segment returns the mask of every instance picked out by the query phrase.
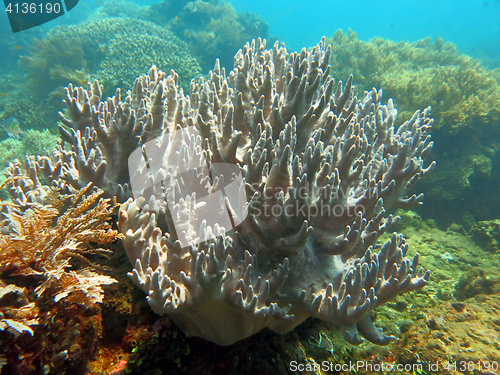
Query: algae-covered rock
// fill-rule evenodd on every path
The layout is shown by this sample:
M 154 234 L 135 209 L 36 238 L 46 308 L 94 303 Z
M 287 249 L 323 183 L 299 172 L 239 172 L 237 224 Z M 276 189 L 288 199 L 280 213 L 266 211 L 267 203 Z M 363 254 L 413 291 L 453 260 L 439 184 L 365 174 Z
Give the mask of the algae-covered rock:
M 500 251 L 500 220 L 496 219 L 495 220 L 485 221 L 481 221 L 472 227 L 471 230 L 472 237 L 476 243 L 493 252 Z
M 423 371 L 415 371 L 410 373 L 433 374 L 492 374 L 497 372 L 500 360 L 499 327 L 497 312 L 500 305 L 500 296 L 478 296 L 461 304 L 449 302 L 432 309 L 426 309 L 422 318 L 405 333 L 392 349 L 396 363 L 421 364 Z
M 500 292 L 500 276 L 494 275 L 490 275 L 479 269 L 472 269 L 461 276 L 455 287 L 455 291 L 454 296 L 456 300 L 461 301 L 468 299 L 480 294 L 488 295 L 491 294 L 496 294 Z

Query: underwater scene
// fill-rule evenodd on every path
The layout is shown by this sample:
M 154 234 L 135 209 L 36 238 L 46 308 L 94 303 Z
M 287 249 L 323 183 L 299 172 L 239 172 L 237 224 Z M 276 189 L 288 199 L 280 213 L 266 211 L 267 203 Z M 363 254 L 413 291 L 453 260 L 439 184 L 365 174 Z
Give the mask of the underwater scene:
M 193 374 L 221 375 L 432 374 L 500 375 L 500 0 L 261 1 L 219 0 L 5 0 L 0 21 L 0 374 L 142 375 Z

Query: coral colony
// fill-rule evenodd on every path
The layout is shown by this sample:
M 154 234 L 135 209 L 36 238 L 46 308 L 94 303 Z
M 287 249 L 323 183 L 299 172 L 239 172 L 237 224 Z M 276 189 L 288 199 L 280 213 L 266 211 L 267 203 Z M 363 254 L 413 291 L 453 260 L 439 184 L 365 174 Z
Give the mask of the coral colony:
M 403 237 L 395 232 L 383 245 L 376 242 L 397 218 L 385 214 L 384 208 L 407 208 L 421 202 L 423 195 L 404 195 L 434 167 L 434 162 L 424 169 L 424 162 L 432 149 L 430 109 L 416 112 L 410 120 L 395 128 L 396 110 L 391 99 L 382 105 L 381 92 L 374 89 L 358 100 L 350 77 L 344 85 L 330 77 L 330 49 L 323 40 L 311 50 L 291 53 L 277 43 L 269 51 L 262 40 L 245 45 L 235 56 L 235 66 L 227 78 L 218 61 L 206 80 L 192 81 L 188 96 L 179 88 L 174 71 L 169 76 L 153 67 L 146 76 L 138 77 L 123 101 L 119 89 L 113 97 L 101 101 L 102 87 L 97 82 L 86 89 L 69 86 L 66 90 L 67 116 L 60 115 L 67 128 L 60 127 L 61 137 L 73 147 L 70 152 L 59 147 L 52 156 L 29 160 L 26 169 L 33 182 L 16 189 L 18 202 L 36 201 L 41 189 L 35 172 L 43 173 L 49 182 L 57 184 L 63 193 L 86 186 L 89 182 L 121 202 L 118 226 L 123 235 L 123 245 L 134 268 L 129 276 L 145 293 L 154 312 L 168 315 L 188 335 L 201 337 L 221 345 L 229 345 L 266 328 L 284 334 L 311 316 L 339 325 L 347 342 L 358 345 L 364 338 L 382 346 L 392 341 L 370 321 L 370 312 L 403 292 L 423 288 L 431 274 L 418 267 L 419 257 L 406 258 L 408 247 Z M 12 177 L 22 171 L 10 168 Z

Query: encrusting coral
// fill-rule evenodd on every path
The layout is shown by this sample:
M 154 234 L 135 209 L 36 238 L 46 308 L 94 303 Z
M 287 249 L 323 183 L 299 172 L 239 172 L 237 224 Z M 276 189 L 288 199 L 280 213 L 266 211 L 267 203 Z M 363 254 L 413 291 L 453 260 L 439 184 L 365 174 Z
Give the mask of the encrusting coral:
M 433 169 L 434 162 L 424 169 L 424 161 L 432 150 L 429 110 L 418 111 L 397 129 L 394 124 L 397 112 L 391 100 L 382 105 L 380 91 L 370 90 L 359 100 L 354 94 L 351 76 L 344 85 L 330 77 L 330 49 L 323 40 L 309 52 L 291 53 L 277 43 L 269 51 L 260 39 L 244 46 L 235 57 L 235 68 L 227 76 L 218 61 L 206 80 L 192 81 L 189 94 L 185 96 L 174 71 L 168 76 L 154 67 L 144 76 L 138 77 L 123 101 L 119 88 L 113 97 L 101 100 L 103 87 L 97 81 L 86 88 L 66 88 L 67 113 L 61 117 L 60 135 L 72 149 L 57 148 L 51 156 L 27 159 L 25 165 L 9 168 L 10 178 L 24 173 L 31 178 L 10 191 L 14 201 L 37 202 L 45 191 L 37 176 L 41 173 L 64 193 L 91 183 L 122 202 L 133 195 L 120 207 L 119 228 L 124 235 L 123 244 L 134 269 L 130 276 L 147 295 L 154 312 L 168 314 L 184 332 L 226 346 L 268 327 L 277 332 L 288 332 L 311 315 L 340 326 L 347 341 L 358 345 L 364 338 L 385 346 L 393 339 L 382 334 L 371 321 L 369 312 L 403 292 L 422 288 L 431 274 L 418 267 L 419 257 L 406 258 L 408 247 L 403 237 L 395 232 L 383 245 L 376 242 L 397 218 L 385 215 L 384 207 L 407 208 L 422 202 L 423 194 L 406 197 L 406 192 Z

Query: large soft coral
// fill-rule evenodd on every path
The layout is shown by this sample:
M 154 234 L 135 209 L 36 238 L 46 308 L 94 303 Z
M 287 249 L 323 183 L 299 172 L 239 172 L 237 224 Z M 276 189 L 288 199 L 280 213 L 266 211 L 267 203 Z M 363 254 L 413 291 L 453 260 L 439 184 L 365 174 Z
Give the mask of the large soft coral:
M 429 279 L 430 272 L 417 268 L 419 257 L 406 258 L 408 247 L 403 237 L 395 233 L 382 246 L 376 242 L 395 219 L 390 215 L 384 219 L 384 206 L 405 208 L 419 203 L 424 195 L 405 197 L 405 192 L 430 171 L 435 163 L 424 169 L 424 161 L 431 151 L 429 110 L 417 111 L 410 120 L 395 129 L 396 111 L 390 99 L 386 105 L 381 104 L 381 93 L 374 89 L 359 100 L 353 94 L 352 78 L 336 85 L 328 73 L 330 49 L 323 41 L 309 52 L 289 53 L 277 44 L 269 51 L 261 40 L 245 46 L 235 57 L 235 67 L 227 78 L 217 63 L 206 82 L 202 77 L 192 88 L 189 96 L 175 89 L 175 78 L 154 70 L 136 80 L 136 87 L 146 88 L 145 101 L 157 102 L 148 130 L 164 128 L 128 158 L 135 200 L 129 199 L 120 209 L 119 228 L 125 235 L 123 243 L 134 269 L 130 275 L 136 284 L 148 294 L 148 301 L 155 312 L 169 315 L 184 332 L 226 345 L 247 337 L 266 327 L 278 332 L 288 332 L 311 315 L 341 327 L 346 340 L 356 345 L 363 341 L 360 335 L 381 346 L 392 340 L 374 327 L 368 313 L 402 292 L 422 288 Z

